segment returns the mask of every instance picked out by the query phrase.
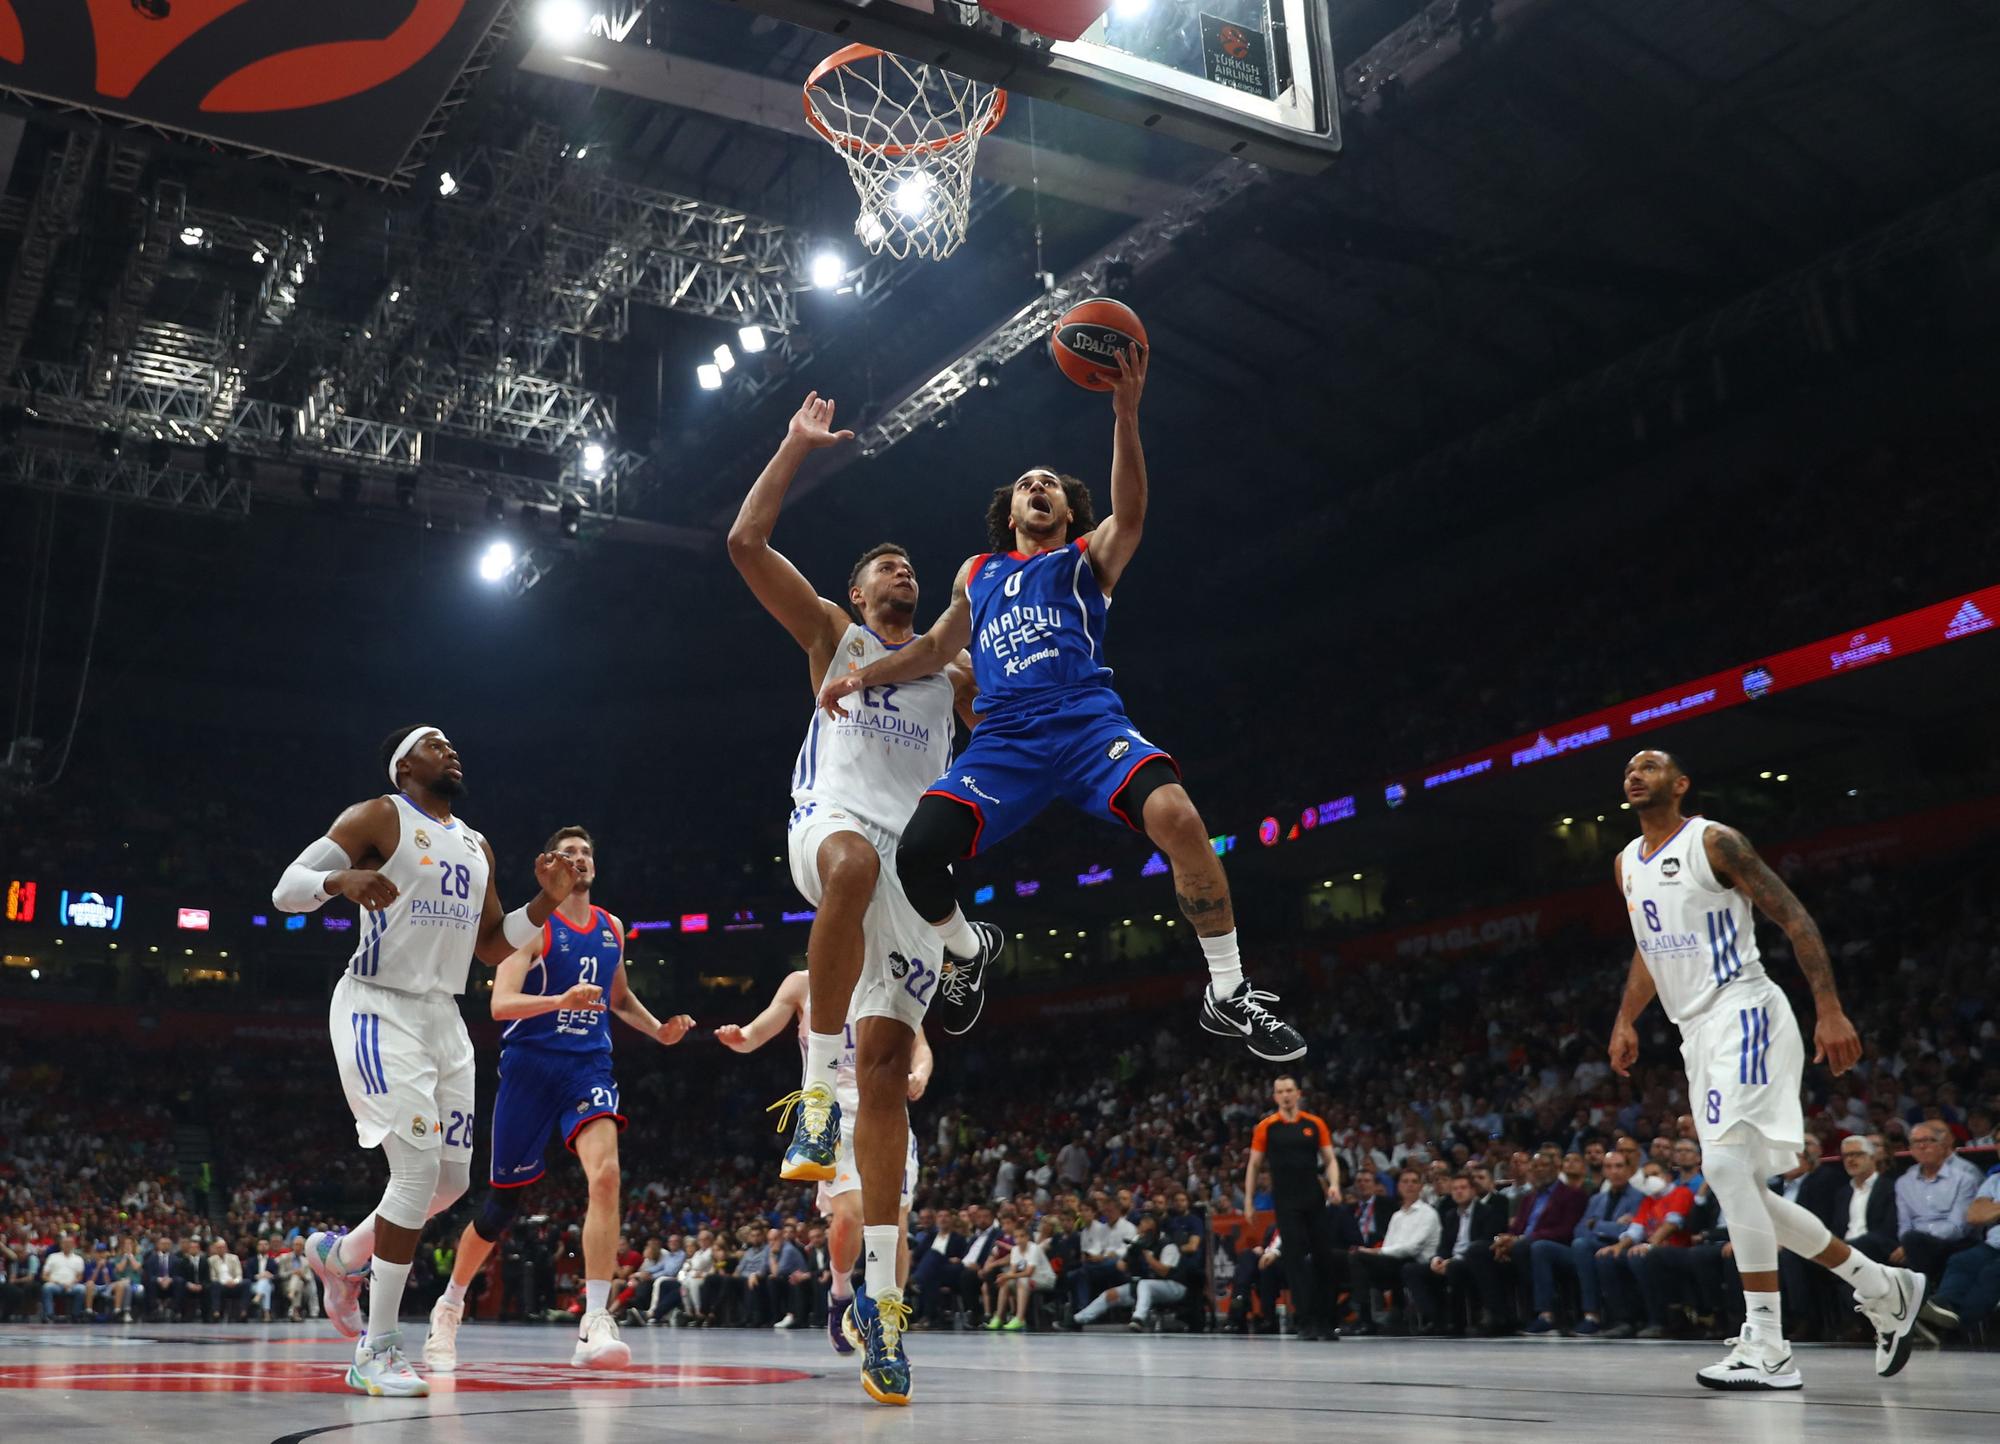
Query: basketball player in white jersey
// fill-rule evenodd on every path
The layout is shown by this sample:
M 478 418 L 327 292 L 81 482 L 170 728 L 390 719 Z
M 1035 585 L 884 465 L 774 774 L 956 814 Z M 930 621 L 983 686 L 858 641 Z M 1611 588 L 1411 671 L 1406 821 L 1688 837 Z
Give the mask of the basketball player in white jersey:
M 494 856 L 485 838 L 453 815 L 464 782 L 459 756 L 439 728 L 416 725 L 396 730 L 382 745 L 381 760 L 395 791 L 351 806 L 287 868 L 272 895 L 283 912 L 313 912 L 338 895 L 359 904 L 364 919 L 358 946 L 334 991 L 329 1017 L 334 1053 L 362 1148 L 383 1148 L 391 1178 L 376 1211 L 343 1237 L 317 1231 L 307 1240 L 305 1257 L 323 1287 L 326 1315 L 344 1337 L 360 1338 L 346 1381 L 357 1393 L 401 1397 L 426 1396 L 430 1389 L 402 1354 L 397 1315 L 422 1227 L 466 1192 L 475 1123 L 473 1049 L 457 1007 L 474 956 L 493 966 L 533 941 L 578 879 L 571 860 L 545 852 L 535 863 L 541 891 L 525 908 L 504 914 L 494 882 Z M 364 1275 L 371 1283 L 365 1324 L 358 1298 Z
M 950 760 L 954 710 L 972 722 L 970 661 L 962 652 L 940 670 L 856 695 L 850 709 L 824 715 L 815 706 L 794 768 L 788 847 L 793 882 L 817 911 L 808 943 L 810 1015 L 802 1088 L 777 1106 L 798 1106 L 800 1120 L 780 1174 L 788 1180 L 825 1182 L 834 1178 L 841 1123 L 835 1084 L 849 1015 L 854 1019 L 858 1108 L 852 1137 L 862 1186 L 867 1281 L 856 1311 L 864 1326 L 880 1311 L 893 1338 L 883 1360 L 863 1364 L 862 1384 L 879 1402 L 907 1403 L 910 1385 L 899 1332 L 907 1316 L 895 1275 L 898 1202 L 908 1123 L 904 1094 L 917 1034 L 935 991 L 951 996 L 958 973 L 939 943 L 939 936 L 907 903 L 893 867 L 902 828 L 924 790 Z M 902 548 L 883 543 L 867 552 L 849 575 L 848 612 L 825 598 L 768 542 L 786 491 L 809 453 L 853 437 L 832 429 L 834 403 L 811 393 L 790 421 L 787 436 L 746 497 L 727 539 L 732 560 L 759 601 L 807 653 L 813 695 L 834 677 L 889 655 L 911 641 L 919 587 Z M 997 956 L 1003 936 L 996 927 L 969 924 L 956 951 L 976 974 Z M 975 1012 L 945 1025 L 960 1033 L 976 1019 Z M 984 996 L 961 988 L 964 1000 Z
M 1755 908 L 1783 929 L 1813 994 L 1815 1059 L 1842 1075 L 1858 1061 L 1863 1047 L 1841 1005 L 1824 943 L 1811 916 L 1738 831 L 1680 810 L 1690 780 L 1673 754 L 1652 748 L 1634 755 L 1625 769 L 1625 794 L 1643 829 L 1614 862 L 1637 945 L 1609 1045 L 1610 1065 L 1626 1076 L 1640 1051 L 1635 1021 L 1655 995 L 1679 1032 L 1705 1177 L 1723 1211 L 1745 1292 L 1746 1320 L 1729 1356 L 1697 1372 L 1699 1384 L 1721 1390 L 1790 1390 L 1803 1386 L 1783 1334 L 1778 1268 L 1778 1248 L 1788 1248 L 1846 1278 L 1877 1336 L 1876 1372 L 1889 1377 L 1905 1367 L 1926 1282 L 1922 1274 L 1878 1264 L 1833 1236 L 1816 1215 L 1766 1188 L 1765 1180 L 1795 1159 L 1807 1139 L 1800 1099 L 1806 1055 L 1787 997 L 1763 969 L 1755 936 Z
M 853 1157 L 851 1115 L 858 1107 L 854 1045 L 849 1041 L 838 1060 L 836 1096 L 842 1109 L 841 1148 L 834 1179 L 818 1184 L 817 1205 L 828 1223 L 828 1250 L 833 1274 L 827 1322 L 829 1339 L 835 1351 L 845 1356 L 855 1349 L 842 1325 L 852 1296 L 852 1275 L 861 1249 L 863 1224 L 860 1176 Z M 807 1046 L 810 1029 L 809 974 L 795 970 L 781 983 L 766 1008 L 748 1025 L 726 1025 L 715 1030 L 721 1043 L 739 1053 L 754 1052 L 794 1020 L 802 1054 Z M 914 1129 L 909 1130 L 899 1197 L 897 1283 L 907 1278 L 907 1223 L 918 1176 Z M 916 1034 L 905 1094 L 909 1103 L 921 1100 L 931 1075 L 935 1060 L 921 1026 Z

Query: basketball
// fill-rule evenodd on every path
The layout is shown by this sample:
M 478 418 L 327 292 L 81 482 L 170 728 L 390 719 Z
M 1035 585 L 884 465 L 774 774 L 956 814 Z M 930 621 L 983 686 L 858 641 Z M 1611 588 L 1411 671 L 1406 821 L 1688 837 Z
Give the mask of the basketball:
M 1134 311 L 1119 300 L 1099 297 L 1081 301 L 1061 316 L 1050 339 L 1050 352 L 1061 372 L 1081 387 L 1097 391 L 1109 391 L 1118 374 L 1116 355 L 1133 344 L 1147 345 L 1146 329 Z

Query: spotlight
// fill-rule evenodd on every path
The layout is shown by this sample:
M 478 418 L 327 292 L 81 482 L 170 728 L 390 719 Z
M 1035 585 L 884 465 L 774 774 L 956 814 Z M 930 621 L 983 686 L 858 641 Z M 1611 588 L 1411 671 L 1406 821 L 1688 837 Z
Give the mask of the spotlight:
M 1772 771 L 1764 770 L 1759 773 L 1760 780 L 1770 780 L 1773 775 Z
M 701 389 L 709 391 L 720 390 L 722 383 L 722 374 L 720 368 L 712 363 L 702 363 L 697 368 L 697 378 Z
M 720 373 L 726 374 L 734 369 L 735 363 L 735 356 L 727 344 L 716 347 L 714 354 L 714 363 Z
M 959 414 L 956 402 L 951 402 L 942 407 L 935 418 L 934 425 L 938 431 L 947 431 L 952 429 L 958 424 Z
M 978 363 L 975 370 L 975 385 L 981 389 L 994 389 L 999 386 L 1001 368 L 998 361 L 990 358 Z
M 767 340 L 761 327 L 752 325 L 740 328 L 737 334 L 740 347 L 745 355 L 752 355 L 764 352 L 767 348 Z
M 221 480 L 226 478 L 229 458 L 229 450 L 226 443 L 218 439 L 208 441 L 203 448 L 203 471 L 210 479 Z
M 1789 782 L 1789 774 L 1783 773 L 1778 773 L 1775 780 L 1781 783 Z
M 830 289 L 838 286 L 846 273 L 845 261 L 838 253 L 828 250 L 816 254 L 810 262 L 809 277 L 812 285 L 818 289 Z
M 193 248 L 199 247 L 203 244 L 205 236 L 204 228 L 197 226 L 187 226 L 181 230 L 179 238 L 183 245 Z
M 580 529 L 581 504 L 572 498 L 565 498 L 559 507 L 558 516 L 558 532 L 563 539 L 573 540 L 578 537 Z
M 1363 873 L 1359 872 L 1352 873 L 1352 880 L 1358 882 L 1363 880 Z
M 393 305 L 399 301 L 402 293 L 399 287 L 390 290 L 387 298 L 389 303 Z
M 592 17 L 581 0 L 543 0 L 535 12 L 537 27 L 542 34 L 553 40 L 567 42 L 582 38 L 589 30 Z
M 497 493 L 489 491 L 485 501 L 485 515 L 488 522 L 499 523 L 505 520 L 505 502 Z
M 263 246 L 259 244 L 254 247 L 251 257 L 252 263 L 256 265 L 264 265 L 269 257 Z
M 308 464 L 301 467 L 299 474 L 299 485 L 304 496 L 310 500 L 316 500 L 319 494 L 320 474 L 317 466 Z
M 581 464 L 583 472 L 588 476 L 600 476 L 604 470 L 607 458 L 606 448 L 601 444 L 596 442 L 589 442 L 582 447 Z
M 913 171 L 898 184 L 893 195 L 893 202 L 898 212 L 907 218 L 920 219 L 929 211 L 934 181 L 927 171 L 919 169 Z
M 441 197 L 449 198 L 456 195 L 460 188 L 458 182 L 448 170 L 440 172 L 438 189 Z
M 479 560 L 478 571 L 481 578 L 490 583 L 497 583 L 505 577 L 514 564 L 515 552 L 511 544 L 503 540 L 496 540 L 490 544 Z
M 1561 825 L 1566 827 L 1573 825 L 1573 817 L 1566 816 L 1561 819 Z
M 416 503 L 417 479 L 414 475 L 405 474 L 396 480 L 396 493 L 399 509 L 406 512 L 413 511 Z

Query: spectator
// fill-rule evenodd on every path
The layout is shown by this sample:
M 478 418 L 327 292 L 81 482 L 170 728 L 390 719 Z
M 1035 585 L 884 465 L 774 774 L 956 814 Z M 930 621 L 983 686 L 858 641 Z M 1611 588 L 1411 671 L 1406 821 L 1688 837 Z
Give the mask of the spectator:
M 245 1279 L 252 1302 L 262 1322 L 269 1323 L 272 1317 L 272 1302 L 277 1280 L 275 1260 L 271 1257 L 269 1239 L 260 1237 L 256 1240 L 245 1270 Z M 445 1276 L 450 1276 L 447 1268 Z
M 773 1326 L 778 1329 L 792 1329 L 810 1321 L 813 1312 L 812 1273 L 805 1253 L 788 1233 L 773 1239 L 769 1273 L 768 1295 L 773 1311 L 782 1305 L 787 1311 Z
M 707 1293 L 716 1273 L 714 1254 L 715 1236 L 710 1229 L 698 1230 L 694 1244 L 679 1275 L 681 1306 L 692 1325 L 700 1326 L 709 1322 Z
M 41 1266 L 41 1321 L 46 1324 L 56 1322 L 55 1305 L 58 1300 L 67 1300 L 68 1316 L 71 1323 L 82 1323 L 86 1291 L 83 1284 L 86 1267 L 85 1261 L 75 1250 L 73 1236 L 66 1233 L 59 1236 L 58 1245 L 43 1260 Z
M 2000 1307 L 2000 1166 L 1988 1173 L 1967 1210 L 1968 1224 L 1985 1232 L 1983 1237 L 1952 1256 L 1936 1294 L 1923 1305 L 1920 1317 L 1934 1326 L 1954 1330 L 1986 1322 Z
M 208 1251 L 204 1318 L 208 1322 L 228 1322 L 231 1305 L 242 1307 L 247 1300 L 248 1290 L 240 1257 L 227 1249 L 223 1240 L 218 1238 L 211 1241 Z
M 1673 1169 L 1672 1180 L 1688 1188 L 1692 1195 L 1699 1195 L 1706 1185 L 1701 1166 L 1701 1153 L 1699 1143 L 1693 1138 L 1681 1138 L 1675 1141 L 1673 1148 Z
M 1021 1331 L 1025 1329 L 1030 1296 L 1052 1295 L 1056 1285 L 1056 1275 L 1052 1265 L 1049 1249 L 1056 1232 L 1056 1219 L 1046 1214 L 1040 1221 L 1036 1235 L 1014 1249 L 1009 1256 L 1007 1269 L 998 1277 L 999 1308 L 985 1326 L 990 1330 Z
M 287 1306 L 287 1317 L 290 1322 L 299 1322 L 305 1318 L 318 1318 L 320 1306 L 318 1289 L 305 1258 L 302 1244 L 295 1243 L 283 1257 L 280 1274 Z
M 1558 1280 L 1566 1278 L 1574 1284 L 1580 1297 L 1581 1315 L 1571 1332 L 1585 1337 L 1603 1330 L 1603 1313 L 1594 1258 L 1601 1249 L 1615 1244 L 1635 1219 L 1646 1195 L 1633 1184 L 1626 1154 L 1611 1151 L 1604 1159 L 1605 1182 L 1590 1199 L 1567 1244 L 1547 1238 L 1536 1240 L 1529 1249 L 1535 1318 L 1523 1332 L 1539 1335 L 1555 1332 Z
M 1615 1322 L 1603 1331 L 1604 1337 L 1662 1338 L 1665 1332 L 1664 1312 L 1651 1312 L 1651 1302 L 1634 1267 L 1655 1247 L 1686 1246 L 1685 1224 L 1693 1208 L 1693 1193 L 1684 1185 L 1673 1181 L 1671 1166 L 1655 1160 L 1647 1164 L 1639 1187 L 1645 1198 L 1632 1221 L 1613 1244 L 1599 1248 L 1595 1257 L 1600 1292 L 1608 1313 L 1616 1316 Z M 1632 1321 L 1646 1313 L 1646 1324 L 1636 1328 Z
M 114 1303 L 119 1323 L 133 1323 L 133 1306 L 145 1298 L 145 1289 L 143 1272 L 138 1254 L 128 1239 L 114 1239 L 114 1267 L 116 1282 L 123 1287 L 114 1291 Z
M 1179 1243 L 1163 1238 L 1150 1214 L 1142 1218 L 1139 1235 L 1120 1264 L 1127 1281 L 1102 1293 L 1074 1317 L 1069 1327 L 1076 1332 L 1100 1319 L 1113 1308 L 1129 1306 L 1134 1310 L 1128 1326 L 1132 1332 L 1145 1332 L 1156 1306 L 1181 1302 L 1188 1294 L 1190 1274 L 1197 1282 L 1203 1275 L 1200 1239 L 1194 1236 Z
M 1472 1283 L 1465 1259 L 1474 1245 L 1488 1243 L 1507 1225 L 1506 1202 L 1496 1194 L 1480 1195 L 1469 1172 L 1454 1174 L 1445 1203 L 1440 1208 L 1440 1235 L 1437 1249 L 1428 1260 L 1412 1260 L 1404 1268 L 1404 1287 L 1418 1321 L 1415 1325 L 1417 1332 L 1462 1335 Z M 1437 1292 L 1441 1283 L 1445 1292 L 1442 1311 L 1437 1303 Z
M 1229 1326 L 1235 1333 L 1270 1333 L 1276 1329 L 1278 1298 L 1282 1286 L 1284 1270 L 1278 1266 L 1283 1256 L 1277 1227 L 1268 1226 L 1260 1241 L 1237 1252 L 1229 1312 Z M 1249 1317 L 1253 1297 L 1260 1306 L 1261 1316 L 1254 1321 Z
M 100 1296 L 113 1305 L 112 1312 L 114 1317 L 120 1306 L 114 1299 L 116 1281 L 115 1266 L 107 1245 L 99 1243 L 94 1246 L 85 1266 L 83 1277 L 83 1298 L 75 1322 L 97 1318 L 97 1303 Z
M 154 1304 L 153 1312 L 164 1320 L 172 1317 L 180 1296 L 176 1288 L 176 1260 L 180 1256 L 167 1236 L 162 1233 L 155 1241 L 153 1249 L 146 1259 L 146 1289 Z
M 1580 1191 L 1563 1184 L 1557 1176 L 1557 1157 L 1545 1150 L 1531 1157 L 1519 1152 L 1513 1156 L 1526 1168 L 1528 1189 L 1516 1198 L 1514 1216 L 1507 1231 L 1496 1236 L 1487 1247 L 1470 1249 L 1466 1260 L 1482 1301 L 1481 1331 L 1490 1334 L 1507 1333 L 1516 1314 L 1514 1299 L 1522 1276 L 1521 1263 L 1530 1255 L 1534 1241 L 1548 1239 L 1560 1242 L 1570 1239 L 1588 1203 Z
M 936 1214 L 934 1231 L 920 1252 L 914 1251 L 905 1295 L 912 1299 L 918 1328 L 930 1328 L 938 1322 L 937 1307 L 940 1291 L 953 1270 L 961 1267 L 968 1240 L 958 1221 L 958 1215 L 950 1209 L 939 1209 Z M 956 1299 L 954 1292 L 944 1296 Z
M 1406 1167 L 1396 1176 L 1400 1208 L 1392 1215 L 1382 1244 L 1374 1248 L 1363 1247 L 1347 1250 L 1344 1265 L 1359 1317 L 1357 1323 L 1342 1332 L 1348 1334 L 1373 1334 L 1379 1331 L 1373 1308 L 1377 1291 L 1386 1289 L 1399 1299 L 1402 1295 L 1404 1266 L 1437 1255 L 1442 1224 L 1435 1207 L 1422 1201 L 1423 1175 L 1416 1167 Z
M 1889 1257 L 1890 1264 L 1908 1267 L 1925 1274 L 1935 1286 L 1950 1255 L 1971 1244 L 1975 1236 L 1967 1220 L 1969 1207 L 1981 1184 L 1979 1170 L 1955 1154 L 1951 1132 L 1943 1122 L 1925 1121 L 1910 1129 L 1910 1146 L 1917 1165 L 1896 1180 L 1899 1244 Z
M 1129 1235 L 1120 1237 L 1110 1221 L 1100 1218 L 1096 1206 L 1087 1200 L 1079 1205 L 1077 1235 L 1079 1260 L 1072 1279 L 1073 1308 L 1079 1311 L 1099 1293 L 1119 1282 L 1117 1264 L 1136 1232 L 1136 1226 L 1126 1225 Z M 1115 1218 L 1116 1203 L 1107 1206 Z

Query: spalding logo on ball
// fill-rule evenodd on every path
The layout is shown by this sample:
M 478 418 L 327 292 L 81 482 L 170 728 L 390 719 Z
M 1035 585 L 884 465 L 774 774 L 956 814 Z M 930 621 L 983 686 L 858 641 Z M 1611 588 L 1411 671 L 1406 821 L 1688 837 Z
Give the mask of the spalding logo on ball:
M 1084 300 L 1063 314 L 1050 338 L 1050 352 L 1059 370 L 1078 385 L 1096 391 L 1109 391 L 1118 375 L 1117 355 L 1134 344 L 1147 345 L 1146 330 L 1133 310 L 1120 301 L 1103 297 Z

